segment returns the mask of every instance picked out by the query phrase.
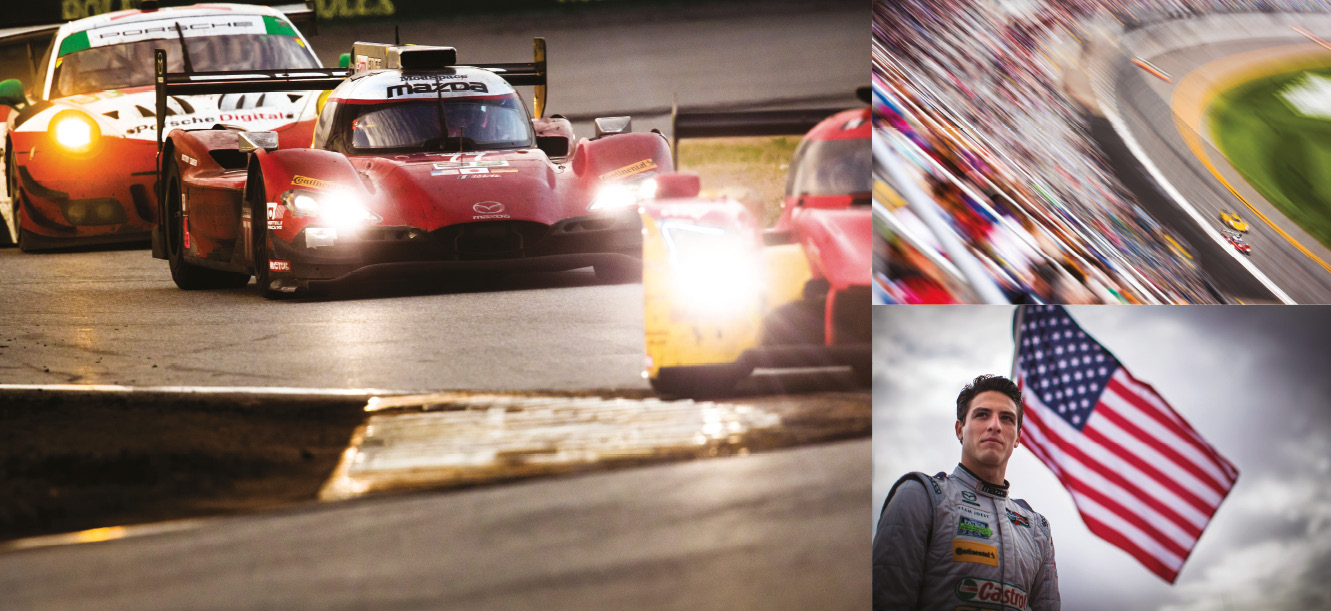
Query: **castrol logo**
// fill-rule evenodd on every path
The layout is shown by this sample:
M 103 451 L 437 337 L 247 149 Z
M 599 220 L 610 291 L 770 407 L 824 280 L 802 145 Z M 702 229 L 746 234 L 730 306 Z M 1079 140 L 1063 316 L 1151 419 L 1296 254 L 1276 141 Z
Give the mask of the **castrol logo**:
M 990 580 L 966 577 L 960 580 L 956 588 L 956 594 L 961 600 L 1000 604 L 1006 607 L 1012 607 L 1018 609 L 1027 609 L 1027 595 L 1026 591 L 1014 585 Z

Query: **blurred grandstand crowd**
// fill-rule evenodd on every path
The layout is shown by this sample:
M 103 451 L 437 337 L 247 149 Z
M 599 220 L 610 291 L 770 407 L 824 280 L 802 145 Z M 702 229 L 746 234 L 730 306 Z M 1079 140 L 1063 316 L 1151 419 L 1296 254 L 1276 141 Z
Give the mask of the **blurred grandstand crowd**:
M 1105 162 L 1090 135 L 1086 111 L 1064 90 L 1063 67 L 1075 63 L 1091 27 L 1133 27 L 1158 20 L 1234 11 L 1328 11 L 1327 1 L 1153 0 L 879 0 L 874 4 L 873 43 L 875 137 L 875 296 L 880 303 L 1041 302 L 1051 303 L 1207 303 L 1225 300 L 1193 262 L 1185 246 L 1139 206 Z

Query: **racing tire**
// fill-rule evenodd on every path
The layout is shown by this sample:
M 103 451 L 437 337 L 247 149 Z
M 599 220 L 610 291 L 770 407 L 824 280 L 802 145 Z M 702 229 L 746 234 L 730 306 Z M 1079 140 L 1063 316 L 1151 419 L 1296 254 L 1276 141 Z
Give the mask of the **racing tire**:
M 596 278 L 602 281 L 613 284 L 641 283 L 643 276 L 643 269 L 642 262 L 630 265 L 614 264 L 598 264 L 593 266 Z
M 22 206 L 16 201 L 13 212 L 15 223 L 17 236 L 17 240 L 15 244 L 20 251 L 26 253 L 32 253 L 37 249 L 32 246 L 31 233 L 22 227 Z
M 249 202 L 251 217 L 251 235 L 253 270 L 256 283 L 262 296 L 270 300 L 282 300 L 294 297 L 295 293 L 278 291 L 272 288 L 269 266 L 272 251 L 269 245 L 269 233 L 266 222 L 266 201 L 263 188 L 264 183 L 262 172 L 255 167 L 248 175 L 246 182 L 245 196 Z M 251 185 L 257 185 L 257 188 L 251 189 Z
M 206 290 L 244 287 L 249 281 L 249 274 L 216 270 L 195 265 L 184 260 L 185 250 L 183 239 L 184 233 L 184 218 L 182 202 L 182 190 L 179 169 L 174 160 L 167 160 L 165 170 L 166 188 L 164 192 L 166 217 L 166 247 L 172 280 L 181 290 Z
M 649 380 L 653 390 L 662 395 L 686 398 L 703 398 L 723 395 L 731 391 L 736 384 L 751 373 L 751 369 L 738 364 L 729 364 L 674 367 L 664 367 L 659 369 L 656 377 Z

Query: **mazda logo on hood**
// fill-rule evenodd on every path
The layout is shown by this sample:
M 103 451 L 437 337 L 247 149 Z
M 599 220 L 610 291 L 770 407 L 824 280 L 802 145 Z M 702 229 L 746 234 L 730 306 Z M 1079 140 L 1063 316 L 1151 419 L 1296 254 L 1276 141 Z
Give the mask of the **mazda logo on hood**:
M 505 207 L 502 203 L 491 201 L 484 202 L 480 202 L 473 205 L 473 210 L 479 214 L 500 214 L 505 211 Z

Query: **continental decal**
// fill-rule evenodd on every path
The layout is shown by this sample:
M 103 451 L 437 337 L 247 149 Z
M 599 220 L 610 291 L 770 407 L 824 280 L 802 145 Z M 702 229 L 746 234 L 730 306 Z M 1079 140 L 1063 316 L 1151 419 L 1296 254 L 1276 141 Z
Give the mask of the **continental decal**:
M 325 189 L 329 187 L 329 182 L 299 175 L 295 175 L 292 180 L 292 184 L 298 186 L 307 187 L 315 189 Z
M 956 595 L 961 601 L 995 604 L 1018 609 L 1026 609 L 1028 596 L 1025 590 L 1013 584 L 977 578 L 965 577 L 958 581 L 956 588 Z
M 997 547 L 991 545 L 961 540 L 953 540 L 953 561 L 975 563 L 998 567 Z
M 652 159 L 646 159 L 600 175 L 601 181 L 609 181 L 640 173 L 657 168 L 657 166 Z

